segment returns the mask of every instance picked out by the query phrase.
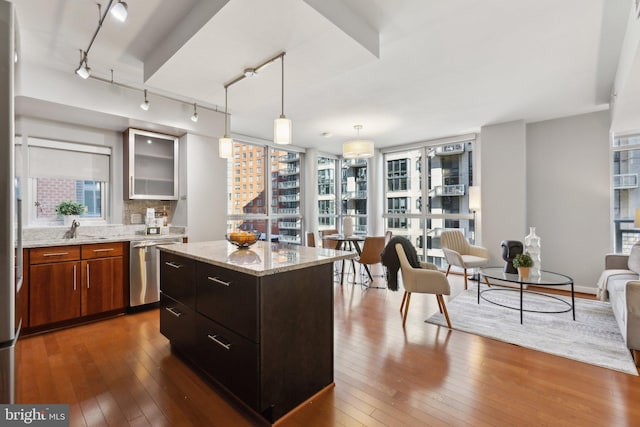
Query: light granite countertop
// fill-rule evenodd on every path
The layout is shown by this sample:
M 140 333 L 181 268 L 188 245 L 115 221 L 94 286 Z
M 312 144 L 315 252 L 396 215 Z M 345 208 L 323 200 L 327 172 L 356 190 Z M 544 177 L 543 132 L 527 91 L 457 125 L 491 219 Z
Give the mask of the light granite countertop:
M 310 267 L 356 257 L 356 253 L 352 252 L 277 243 L 269 243 L 260 241 L 247 249 L 240 249 L 225 240 L 181 244 L 163 245 L 156 246 L 162 251 L 182 256 L 206 263 L 257 276 L 263 276 Z
M 82 227 L 78 228 L 77 238 L 67 238 L 63 237 L 69 227 L 53 227 L 27 228 L 23 230 L 23 248 L 34 248 L 41 247 L 62 246 L 129 241 L 156 240 L 180 239 L 187 236 L 185 227 L 169 227 L 166 234 L 154 235 L 145 235 L 144 226 L 107 225 L 109 226 L 100 226 Z

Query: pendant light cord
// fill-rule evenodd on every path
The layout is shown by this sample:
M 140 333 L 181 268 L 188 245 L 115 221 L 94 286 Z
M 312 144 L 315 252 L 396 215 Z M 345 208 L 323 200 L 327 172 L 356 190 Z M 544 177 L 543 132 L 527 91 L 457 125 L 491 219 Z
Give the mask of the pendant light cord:
M 284 114 L 284 55 L 282 55 L 281 60 L 281 117 L 285 117 Z

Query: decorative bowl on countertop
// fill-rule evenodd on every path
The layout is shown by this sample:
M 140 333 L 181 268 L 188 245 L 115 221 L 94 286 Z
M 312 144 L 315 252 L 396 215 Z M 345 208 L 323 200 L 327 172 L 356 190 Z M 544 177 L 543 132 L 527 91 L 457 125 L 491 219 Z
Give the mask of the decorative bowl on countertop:
M 250 247 L 257 242 L 260 234 L 259 232 L 237 231 L 239 232 L 232 232 L 224 236 L 231 243 L 241 249 L 245 249 Z

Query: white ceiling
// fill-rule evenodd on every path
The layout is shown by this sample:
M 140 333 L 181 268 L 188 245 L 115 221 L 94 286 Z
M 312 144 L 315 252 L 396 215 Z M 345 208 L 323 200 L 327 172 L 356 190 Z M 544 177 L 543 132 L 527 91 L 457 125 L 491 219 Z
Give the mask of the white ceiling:
M 94 75 L 110 78 L 111 68 L 117 81 L 206 105 L 224 105 L 224 85 L 245 70 L 285 50 L 285 113 L 294 123 L 294 144 L 339 154 L 342 142 L 355 136 L 354 124 L 364 125 L 360 135 L 374 140 L 377 148 L 477 131 L 484 125 L 520 119 L 530 122 L 607 108 L 630 6 L 628 0 L 393 0 L 128 0 L 129 18 L 123 25 L 108 16 L 88 55 Z M 71 73 L 79 65 L 79 49 L 86 49 L 99 21 L 95 0 L 14 0 L 19 24 L 21 59 L 28 67 L 44 67 Z M 273 120 L 280 114 L 280 61 L 264 68 L 256 78 L 243 80 L 228 88 L 232 132 L 271 140 Z M 79 92 L 87 82 L 77 78 Z M 332 138 L 321 137 L 322 132 L 332 133 Z

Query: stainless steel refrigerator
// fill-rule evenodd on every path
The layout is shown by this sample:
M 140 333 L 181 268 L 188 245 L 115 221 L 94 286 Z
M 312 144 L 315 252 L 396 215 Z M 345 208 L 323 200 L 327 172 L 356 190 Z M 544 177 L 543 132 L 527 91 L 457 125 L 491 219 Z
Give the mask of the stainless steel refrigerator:
M 15 175 L 14 158 L 14 70 L 16 58 L 15 15 L 13 4 L 4 0 L 0 0 L 0 403 L 15 403 L 15 347 L 21 324 L 19 305 L 22 281 L 22 265 L 21 228 L 19 211 L 20 207 L 18 182 Z

